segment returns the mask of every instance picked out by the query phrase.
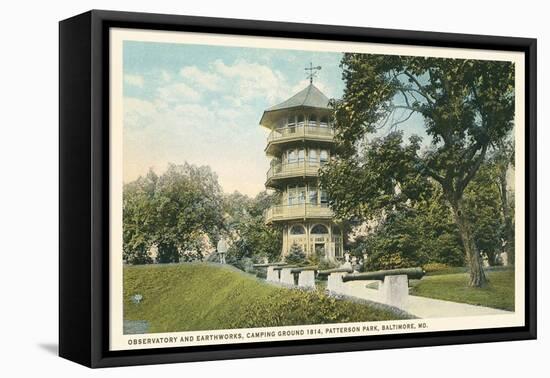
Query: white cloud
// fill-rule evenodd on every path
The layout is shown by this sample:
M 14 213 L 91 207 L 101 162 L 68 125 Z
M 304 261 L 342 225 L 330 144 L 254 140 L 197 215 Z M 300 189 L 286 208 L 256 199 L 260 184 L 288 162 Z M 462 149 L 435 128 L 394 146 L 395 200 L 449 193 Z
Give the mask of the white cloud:
M 251 63 L 244 60 L 238 60 L 232 65 L 227 65 L 220 60 L 216 60 L 212 65 L 215 71 L 225 78 L 230 80 L 232 84 L 229 88 L 233 88 L 237 97 L 244 100 L 250 100 L 256 98 L 265 98 L 271 103 L 279 101 L 287 96 L 289 87 L 287 80 L 279 71 L 273 70 L 270 67 L 256 63 Z
M 125 97 L 123 105 L 124 109 L 124 122 L 126 127 L 133 128 L 137 128 L 146 126 L 156 115 L 156 108 L 151 102 L 143 100 L 137 98 Z
M 126 84 L 139 87 L 143 87 L 144 83 L 144 80 L 142 76 L 140 75 L 125 74 L 124 76 L 124 80 Z
M 162 70 L 161 73 L 161 78 L 163 82 L 170 82 L 172 78 L 169 72 L 165 70 Z
M 237 190 L 252 196 L 262 189 L 269 162 L 264 153 L 265 136 L 258 124 L 261 113 L 259 106 L 267 107 L 280 102 L 307 86 L 307 80 L 293 87 L 282 73 L 265 65 L 240 59 L 230 65 L 218 60 L 203 68 L 192 66 L 182 67 L 176 75 L 161 70 L 157 88 L 150 99 L 126 98 L 124 104 L 125 108 L 124 163 L 124 181 L 130 181 L 146 173 L 150 166 L 161 173 L 169 162 L 180 164 L 186 161 L 198 165 L 209 165 L 219 176 L 220 183 L 226 192 Z
M 221 78 L 217 75 L 213 73 L 202 71 L 198 67 L 194 66 L 185 66 L 180 71 L 180 75 L 187 81 L 201 87 L 197 90 L 204 89 L 211 91 L 215 91 L 220 89 Z
M 177 103 L 196 102 L 201 99 L 201 94 L 196 90 L 188 85 L 184 83 L 176 83 L 165 86 L 157 88 L 158 99 L 166 103 L 170 104 Z

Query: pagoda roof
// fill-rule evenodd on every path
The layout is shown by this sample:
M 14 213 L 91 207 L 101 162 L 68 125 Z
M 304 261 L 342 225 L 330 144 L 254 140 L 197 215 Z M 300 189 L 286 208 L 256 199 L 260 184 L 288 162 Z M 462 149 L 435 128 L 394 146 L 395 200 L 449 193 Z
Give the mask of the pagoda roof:
M 329 98 L 324 94 L 313 84 L 309 84 L 308 86 L 285 101 L 269 108 L 265 110 L 260 121 L 260 124 L 264 124 L 267 116 L 275 112 L 287 110 L 295 108 L 305 107 L 321 109 L 329 109 Z

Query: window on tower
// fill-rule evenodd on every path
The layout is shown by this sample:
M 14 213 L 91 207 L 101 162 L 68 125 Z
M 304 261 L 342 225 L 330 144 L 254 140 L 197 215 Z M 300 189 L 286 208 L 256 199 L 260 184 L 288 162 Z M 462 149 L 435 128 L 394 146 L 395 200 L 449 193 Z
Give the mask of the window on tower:
M 305 150 L 303 149 L 299 149 L 298 152 L 298 162 L 304 162 L 305 160 Z
M 287 126 L 294 126 L 295 124 L 295 116 L 293 115 L 291 116 L 289 116 L 287 120 Z
M 297 120 L 297 125 L 298 127 L 303 126 L 305 122 L 305 118 L 304 115 L 298 115 Z
M 317 188 L 310 188 L 309 193 L 309 203 L 317 205 L 318 203 L 318 192 Z
M 297 162 L 298 158 L 297 150 L 293 149 L 287 152 L 287 162 L 288 164 L 292 164 Z
M 326 191 L 325 190 L 321 190 L 320 193 L 320 202 L 322 206 L 325 205 L 325 207 L 328 203 L 328 196 Z
M 323 165 L 327 163 L 328 161 L 328 151 L 326 150 L 321 150 L 320 153 L 320 164 Z
M 309 149 L 308 152 L 308 158 L 309 162 L 315 165 L 318 163 L 318 151 L 315 149 Z
M 307 123 L 311 126 L 317 126 L 317 115 L 313 114 L 312 113 L 309 117 L 309 122 Z
M 320 127 L 327 127 L 329 126 L 328 117 L 329 116 L 325 116 L 321 117 L 320 123 Z

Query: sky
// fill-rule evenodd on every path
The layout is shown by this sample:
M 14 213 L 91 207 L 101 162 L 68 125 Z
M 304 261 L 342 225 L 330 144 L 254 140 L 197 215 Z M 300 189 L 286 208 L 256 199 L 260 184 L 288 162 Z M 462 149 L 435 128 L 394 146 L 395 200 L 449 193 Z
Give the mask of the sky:
M 236 191 L 252 196 L 263 190 L 269 162 L 264 152 L 268 130 L 258 125 L 264 110 L 287 99 L 308 85 L 305 69 L 311 62 L 322 67 L 313 83 L 329 98 L 341 98 L 344 86 L 339 65 L 342 53 L 215 46 L 151 42 L 124 41 L 123 50 L 123 84 L 124 104 L 123 165 L 124 182 L 130 182 L 143 175 L 151 168 L 161 174 L 169 163 L 182 164 L 209 165 L 216 174 L 225 193 Z M 413 118 L 408 122 L 412 129 L 421 129 L 421 120 Z

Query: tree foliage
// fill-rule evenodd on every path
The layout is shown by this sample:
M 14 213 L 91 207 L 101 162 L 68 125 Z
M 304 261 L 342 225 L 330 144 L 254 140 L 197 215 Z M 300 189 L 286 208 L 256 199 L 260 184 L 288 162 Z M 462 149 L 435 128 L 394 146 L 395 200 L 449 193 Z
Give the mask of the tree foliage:
M 401 201 L 403 196 L 416 200 L 422 181 L 428 179 L 438 183 L 442 191 L 444 199 L 453 211 L 453 218 L 461 237 L 466 259 L 470 266 L 470 285 L 483 286 L 486 282 L 479 253 L 474 238 L 471 222 L 465 214 L 464 191 L 486 159 L 488 151 L 503 141 L 513 128 L 514 105 L 514 65 L 509 62 L 378 55 L 348 53 L 342 58 L 343 76 L 345 86 L 343 100 L 333 103 L 339 157 L 323 170 L 322 184 L 327 187 L 333 208 L 341 216 L 358 216 L 369 218 Z M 401 141 L 399 136 L 389 136 L 371 145 L 375 150 L 381 147 L 382 156 L 373 155 L 365 145 L 368 136 L 385 127 L 393 130 L 415 114 L 423 118 L 425 134 L 430 138 L 428 148 L 422 148 L 419 137 L 409 138 L 409 144 L 394 145 Z M 400 112 L 401 118 L 395 122 L 395 113 Z
M 226 196 L 224 201 L 225 215 L 225 230 L 228 234 L 232 242 L 228 253 L 227 262 L 241 269 L 245 269 L 246 261 L 253 263 L 263 262 L 264 258 L 270 261 L 278 261 L 281 253 L 282 243 L 282 236 L 280 228 L 268 227 L 265 223 L 263 214 L 265 210 L 273 204 L 275 200 L 274 196 L 264 191 L 259 193 L 256 197 L 251 198 L 238 192 L 235 192 Z
M 182 165 L 170 164 L 166 172 L 158 177 L 152 170 L 145 176 L 125 185 L 123 199 L 124 259 L 130 263 L 150 263 L 152 258 L 147 253 L 153 245 L 158 248 L 157 262 L 177 262 L 181 259 L 189 261 L 201 259 L 204 252 L 206 240 L 215 236 L 223 225 L 222 193 L 215 174 L 207 167 L 197 167 L 186 163 Z

